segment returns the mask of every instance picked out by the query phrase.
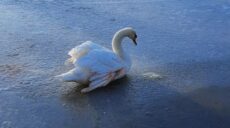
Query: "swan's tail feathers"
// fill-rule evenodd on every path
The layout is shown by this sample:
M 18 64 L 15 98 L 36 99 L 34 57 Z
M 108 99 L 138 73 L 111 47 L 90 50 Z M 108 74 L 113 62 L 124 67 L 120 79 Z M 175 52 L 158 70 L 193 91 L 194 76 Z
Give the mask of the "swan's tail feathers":
M 74 81 L 76 81 L 75 69 L 72 70 L 71 70 L 68 72 L 64 73 L 60 75 L 55 76 L 55 78 L 57 78 L 67 82 Z
M 85 55 L 89 52 L 90 48 L 88 45 L 82 45 L 78 46 L 72 49 L 68 52 L 68 55 L 72 58 L 70 58 L 65 62 L 68 64 L 72 64 L 76 62 L 74 61 L 76 61 L 81 57 Z
M 72 57 L 70 58 L 65 61 L 65 65 L 68 65 L 66 66 L 73 64 L 74 60 Z
M 77 58 L 77 53 L 74 47 L 73 49 L 71 49 L 68 53 L 68 55 L 71 57 L 65 61 L 65 65 L 69 65 L 74 63 L 74 62 Z

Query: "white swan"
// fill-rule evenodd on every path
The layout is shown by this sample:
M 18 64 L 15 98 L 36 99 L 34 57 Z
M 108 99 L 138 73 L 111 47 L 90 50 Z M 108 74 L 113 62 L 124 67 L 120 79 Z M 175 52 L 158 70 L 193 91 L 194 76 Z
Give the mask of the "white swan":
M 73 64 L 74 64 L 75 68 L 66 73 L 57 76 L 61 78 L 65 81 L 76 81 L 77 83 L 84 84 L 89 84 L 89 86 L 81 90 L 82 93 L 88 92 L 100 87 L 106 86 L 108 83 L 112 81 L 120 78 L 124 76 L 129 70 L 131 66 L 131 61 L 129 56 L 123 49 L 121 45 L 123 38 L 128 37 L 133 41 L 135 45 L 137 45 L 136 40 L 137 36 L 135 31 L 131 28 L 130 27 L 126 27 L 116 32 L 112 40 L 112 47 L 113 51 L 110 50 L 104 47 L 90 41 L 87 41 L 69 51 L 69 53 L 68 54 L 72 57 L 67 61 L 69 62 Z

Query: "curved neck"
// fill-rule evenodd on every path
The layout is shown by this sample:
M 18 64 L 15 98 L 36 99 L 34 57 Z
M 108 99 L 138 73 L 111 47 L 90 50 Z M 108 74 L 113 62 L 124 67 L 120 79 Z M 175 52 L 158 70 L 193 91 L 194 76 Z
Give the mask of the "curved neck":
M 127 65 L 129 68 L 131 64 L 131 60 L 128 54 L 125 53 L 122 47 L 121 43 L 124 37 L 128 36 L 127 35 L 125 32 L 121 31 L 120 31 L 116 33 L 115 34 L 112 40 L 112 46 L 113 52 L 119 56 Z
M 124 53 L 123 49 L 121 45 L 121 43 L 124 37 L 119 34 L 115 34 L 112 41 L 112 46 L 113 52 L 117 54 L 120 58 L 124 59 Z

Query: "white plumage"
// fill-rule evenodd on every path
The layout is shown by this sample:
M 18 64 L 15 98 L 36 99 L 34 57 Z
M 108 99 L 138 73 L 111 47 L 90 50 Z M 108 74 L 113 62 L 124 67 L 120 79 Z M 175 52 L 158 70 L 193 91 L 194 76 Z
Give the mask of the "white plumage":
M 68 54 L 72 57 L 66 61 L 70 63 L 74 64 L 75 68 L 66 73 L 56 76 L 61 78 L 65 81 L 76 81 L 77 83 L 84 84 L 89 84 L 89 86 L 81 90 L 81 92 L 88 92 L 100 87 L 106 86 L 108 83 L 114 80 L 118 79 L 122 77 L 127 73 L 130 68 L 131 64 L 131 62 L 128 55 L 126 54 L 121 46 L 121 42 L 124 37 L 128 37 L 133 40 L 136 45 L 136 39 L 137 37 L 135 31 L 131 28 L 128 27 L 120 30 L 114 35 L 112 43 L 113 51 L 106 48 L 90 41 L 87 41 L 69 51 L 69 53 Z

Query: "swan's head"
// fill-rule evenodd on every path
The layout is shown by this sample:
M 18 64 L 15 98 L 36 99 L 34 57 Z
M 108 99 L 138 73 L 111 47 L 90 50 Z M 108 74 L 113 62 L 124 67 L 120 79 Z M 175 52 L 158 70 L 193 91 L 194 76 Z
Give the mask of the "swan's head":
M 137 45 L 136 39 L 137 41 L 137 35 L 135 31 L 131 28 L 129 28 L 128 35 L 128 37 L 132 40 L 135 45 Z
M 115 35 L 119 35 L 123 37 L 127 37 L 131 39 L 135 45 L 137 45 L 136 38 L 137 40 L 137 35 L 134 29 L 130 27 L 125 27 L 127 28 L 124 28 L 118 31 Z

